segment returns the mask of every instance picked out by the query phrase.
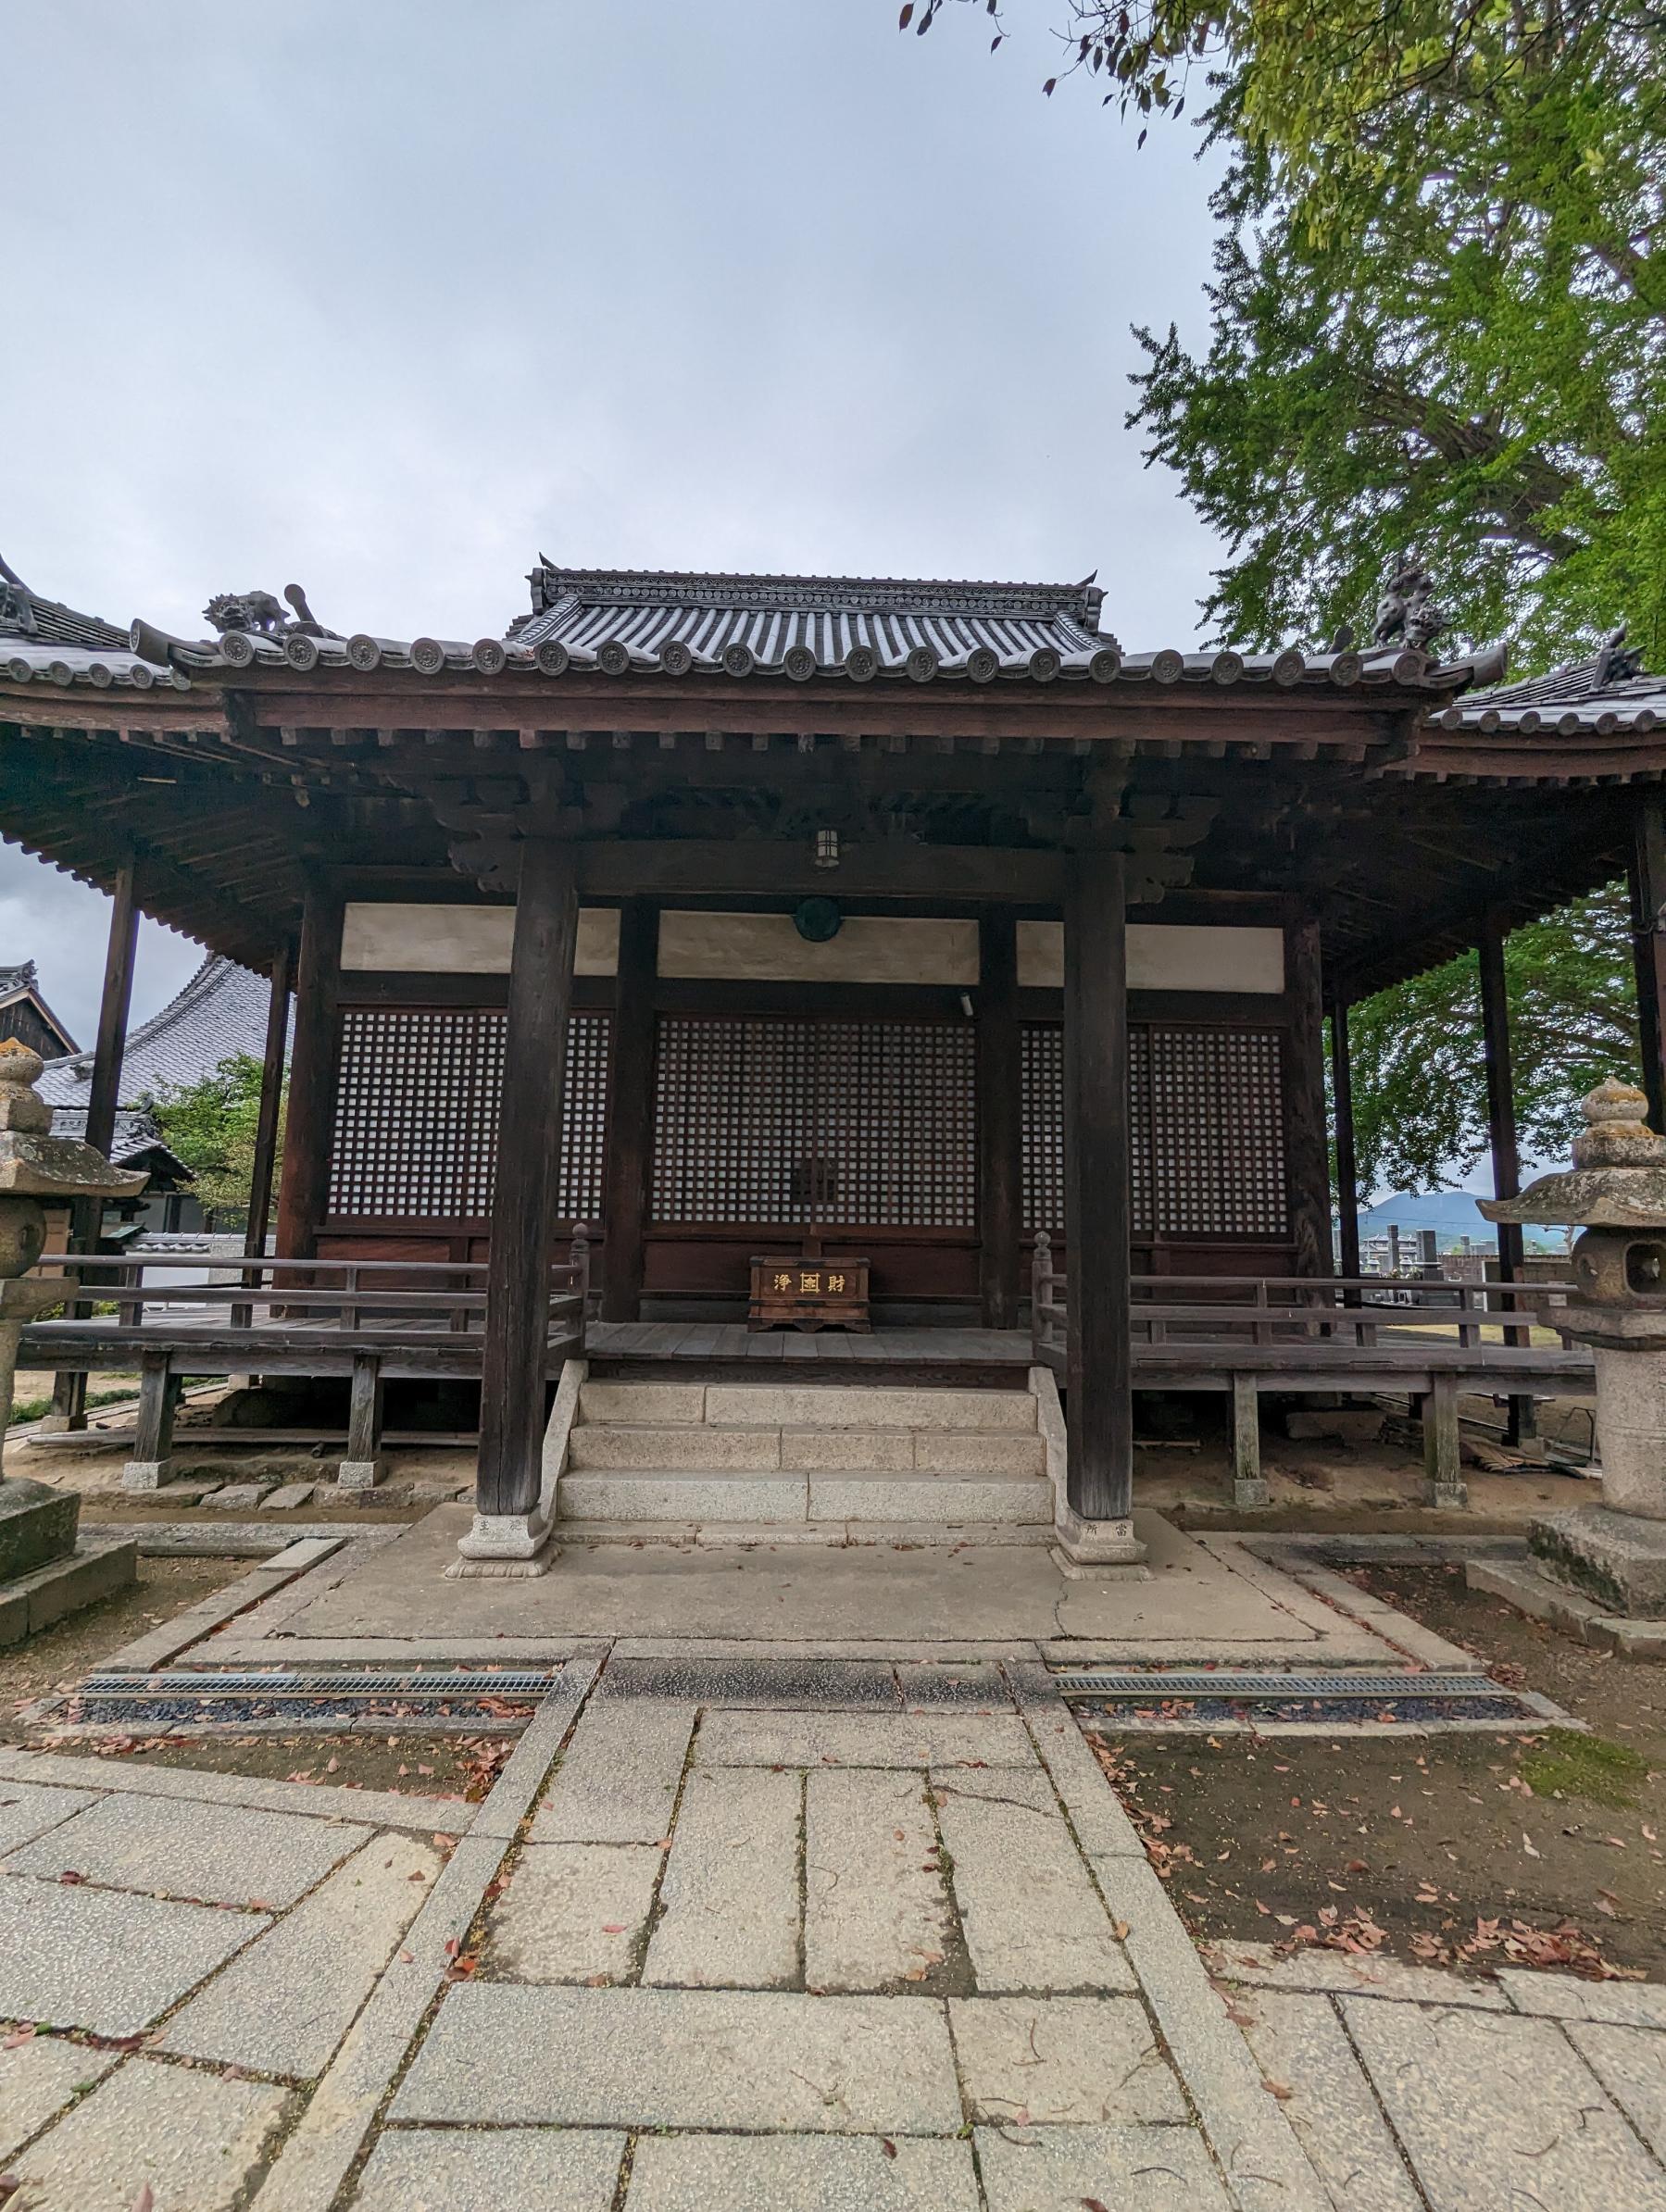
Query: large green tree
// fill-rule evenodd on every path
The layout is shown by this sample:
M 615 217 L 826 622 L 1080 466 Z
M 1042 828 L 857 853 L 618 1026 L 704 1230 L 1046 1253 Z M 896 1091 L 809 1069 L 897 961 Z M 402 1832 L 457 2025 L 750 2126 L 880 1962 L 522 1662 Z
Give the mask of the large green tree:
M 1026 0 L 1067 16 L 1064 68 L 1109 86 L 1106 98 L 1153 116 L 1192 104 L 1206 134 L 1231 149 L 1227 174 L 1213 202 L 1219 221 L 1208 347 L 1194 352 L 1174 330 L 1140 332 L 1148 355 L 1131 420 L 1229 549 L 1205 608 L 1213 628 L 1237 643 L 1265 644 L 1361 616 L 1394 555 L 1409 545 L 1436 576 L 1458 637 L 1515 636 L 1520 666 L 1547 666 L 1624 618 L 1647 653 L 1666 652 L 1666 263 L 1660 242 L 1666 169 L 1666 12 L 1640 7 L 1452 0 L 1148 0 L 1131 7 L 1093 0 Z M 945 0 L 930 0 L 911 19 L 929 26 Z
M 1472 954 L 1424 973 L 1351 1009 L 1348 1024 L 1358 1173 L 1362 1191 L 1428 1190 L 1468 1173 L 1484 1155 L 1488 1142 L 1477 955 Z M 1616 884 L 1513 932 L 1506 942 L 1504 965 L 1510 1016 L 1519 1140 L 1525 1157 L 1561 1160 L 1580 1125 L 1579 1099 L 1607 1074 L 1636 1075 L 1638 1031 L 1629 918 L 1623 887 Z
M 169 1146 L 194 1171 L 195 1193 L 205 1207 L 219 1213 L 246 1210 L 250 1198 L 262 1076 L 261 1061 L 248 1054 L 230 1056 L 210 1074 L 192 1085 L 177 1088 L 148 1103 Z
M 1653 667 L 1666 659 L 1666 9 L 1579 0 L 1025 0 L 1060 30 L 1059 83 L 1071 78 L 1149 122 L 1186 107 L 1229 160 L 1213 205 L 1218 222 L 1206 347 L 1146 328 L 1130 427 L 1143 434 L 1147 460 L 1169 466 L 1227 548 L 1204 609 L 1212 630 L 1234 642 L 1266 644 L 1365 619 L 1390 561 L 1410 548 L 1435 576 L 1454 642 L 1511 639 L 1518 673 L 1578 655 L 1622 618 Z M 1355 1097 L 1362 1186 L 1425 1188 L 1469 1170 L 1485 1145 L 1478 981 L 1472 956 L 1410 981 L 1353 1010 Z M 1620 894 L 1610 892 L 1513 934 L 1507 950 L 1523 1148 L 1545 1157 L 1564 1152 L 1584 1088 L 1637 1056 L 1629 938 Z M 946 0 L 927 0 L 905 19 L 928 29 Z

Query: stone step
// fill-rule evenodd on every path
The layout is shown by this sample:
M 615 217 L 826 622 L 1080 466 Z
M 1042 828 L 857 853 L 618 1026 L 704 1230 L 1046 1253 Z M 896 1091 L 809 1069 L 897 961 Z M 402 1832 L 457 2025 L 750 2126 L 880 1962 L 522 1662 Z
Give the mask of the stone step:
M 745 1523 L 763 1525 L 921 1523 L 1050 1526 L 1053 1519 L 1053 1492 L 1046 1481 L 898 1475 L 885 1470 L 848 1471 L 831 1476 L 733 1474 L 640 1468 L 568 1472 L 560 1481 L 557 1510 L 562 1522 L 668 1521 L 694 1525 Z
M 569 1464 L 576 1470 L 652 1468 L 717 1474 L 784 1471 L 811 1474 L 841 1471 L 909 1473 L 984 1478 L 1038 1477 L 1046 1471 L 1045 1445 L 1040 1436 L 1005 1431 L 848 1430 L 731 1428 L 615 1423 L 580 1425 L 570 1433 Z
M 580 1419 L 586 1423 L 626 1423 L 634 1425 L 800 1428 L 822 1431 L 885 1428 L 946 1430 L 972 1429 L 1035 1432 L 1035 1401 L 1020 1390 L 762 1383 L 716 1384 L 587 1381 L 580 1393 Z
M 920 1549 L 970 1544 L 1029 1547 L 1053 1543 L 1055 1535 L 1052 1520 L 1032 1523 L 876 1521 L 770 1523 L 677 1520 L 628 1520 L 589 1518 L 560 1520 L 557 1541 L 560 1546 L 652 1543 L 718 1550 L 758 1543 L 776 1545 Z

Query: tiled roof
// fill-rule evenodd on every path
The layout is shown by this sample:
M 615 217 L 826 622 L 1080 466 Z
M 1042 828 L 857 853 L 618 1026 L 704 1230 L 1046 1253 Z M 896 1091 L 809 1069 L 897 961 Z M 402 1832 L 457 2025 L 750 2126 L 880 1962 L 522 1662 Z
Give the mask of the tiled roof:
M 1089 580 L 1071 585 L 561 569 L 544 561 L 532 572 L 532 607 L 500 637 L 474 641 L 325 634 L 316 623 L 269 631 L 228 630 L 217 643 L 186 644 L 135 623 L 132 636 L 156 665 L 155 681 L 189 684 L 187 671 L 271 666 L 404 669 L 432 677 L 453 669 L 495 676 L 512 667 L 557 678 L 570 669 L 620 675 L 910 681 L 1093 681 L 1103 684 L 1270 682 L 1281 686 L 1388 683 L 1449 692 L 1497 669 L 1484 656 L 1443 665 L 1404 645 L 1313 652 L 1293 645 L 1274 654 L 1167 648 L 1128 653 L 1098 627 L 1104 594 Z M 56 681 L 78 681 L 81 673 L 59 663 Z
M 181 1181 L 194 1181 L 194 1171 L 169 1148 L 155 1118 L 143 1110 L 119 1109 L 108 1156 L 113 1166 L 129 1167 L 147 1162 L 153 1167 L 168 1164 Z M 57 1106 L 53 1110 L 53 1134 L 59 1136 L 85 1140 L 86 1107 Z
M 1471 694 L 1435 718 L 1440 730 L 1486 732 L 1502 730 L 1530 735 L 1536 731 L 1569 736 L 1625 731 L 1642 734 L 1666 725 L 1666 677 L 1639 669 L 1635 652 L 1623 650 L 1623 633 L 1619 633 L 1590 658 L 1536 678 Z
M 269 993 L 265 980 L 227 958 L 211 955 L 168 1006 L 129 1032 L 123 1056 L 119 1098 L 123 1107 L 194 1083 L 213 1072 L 222 1060 L 239 1054 L 262 1056 Z M 36 1088 L 53 1106 L 85 1109 L 94 1055 L 86 1052 L 48 1062 Z
M 22 991 L 32 991 L 38 988 L 38 978 L 36 965 L 31 959 L 19 964 L 0 966 L 0 1000 Z

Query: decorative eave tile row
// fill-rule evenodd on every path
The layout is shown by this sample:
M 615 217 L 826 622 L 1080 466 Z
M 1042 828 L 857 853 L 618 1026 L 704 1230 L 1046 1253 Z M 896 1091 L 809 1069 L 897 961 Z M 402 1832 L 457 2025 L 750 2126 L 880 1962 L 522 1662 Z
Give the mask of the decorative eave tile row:
M 182 669 L 169 665 L 159 665 L 129 648 L 91 648 L 0 638 L 0 679 L 18 684 L 35 682 L 63 687 L 86 686 L 97 689 L 119 687 L 145 690 L 155 687 L 190 690 L 192 678 Z

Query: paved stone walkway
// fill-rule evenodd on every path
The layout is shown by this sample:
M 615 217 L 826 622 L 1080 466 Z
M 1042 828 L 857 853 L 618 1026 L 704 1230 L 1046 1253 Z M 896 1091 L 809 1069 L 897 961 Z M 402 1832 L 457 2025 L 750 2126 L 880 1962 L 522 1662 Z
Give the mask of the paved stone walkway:
M 482 1806 L 0 1751 L 0 2018 L 58 2030 L 0 2041 L 0 2167 L 20 2183 L 6 2212 L 130 2212 L 144 2185 L 165 2212 L 1666 2212 L 1666 1990 L 1509 1972 L 1487 1983 L 1323 1953 L 1285 1961 L 1249 1944 L 1199 1957 L 1149 1868 L 1137 1839 L 1034 1656 L 820 1669 L 810 1664 L 625 1658 L 598 1646 L 578 1652 Z

